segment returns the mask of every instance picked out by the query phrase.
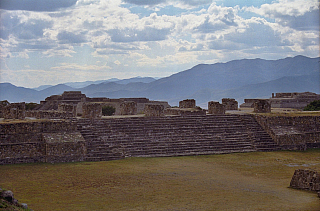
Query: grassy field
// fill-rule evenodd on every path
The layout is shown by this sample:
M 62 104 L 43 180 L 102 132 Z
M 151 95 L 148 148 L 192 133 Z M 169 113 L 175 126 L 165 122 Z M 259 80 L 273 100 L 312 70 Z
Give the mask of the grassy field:
M 32 164 L 0 166 L 0 187 L 11 190 L 15 193 L 15 197 L 21 202 L 28 204 L 30 208 L 36 211 L 63 210 L 176 210 L 288 210 L 320 210 L 320 201 L 316 193 L 288 188 L 290 181 L 295 169 L 301 168 L 305 169 L 309 168 L 320 171 L 320 150 L 311 150 L 306 152 L 291 152 L 287 151 L 271 152 L 238 153 L 234 154 L 187 157 L 151 158 L 131 158 L 117 161 L 101 162 L 92 162 L 53 164 Z

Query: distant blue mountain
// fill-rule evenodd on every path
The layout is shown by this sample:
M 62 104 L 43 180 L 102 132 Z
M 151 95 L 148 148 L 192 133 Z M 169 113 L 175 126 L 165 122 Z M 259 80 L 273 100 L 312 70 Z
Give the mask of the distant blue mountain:
M 132 97 L 146 97 L 152 100 L 161 100 L 168 101 L 170 105 L 178 105 L 178 101 L 188 98 L 192 98 L 196 99 L 198 105 L 205 106 L 207 102 L 213 100 L 220 100 L 225 97 L 236 98 L 241 104 L 245 98 L 266 98 L 270 97 L 272 92 L 301 92 L 308 91 L 320 93 L 320 58 L 310 58 L 303 56 L 297 56 L 276 60 L 248 59 L 236 60 L 224 63 L 208 64 L 200 64 L 192 68 L 167 77 L 156 80 L 148 77 L 144 78 L 139 77 L 129 79 L 108 81 L 67 83 L 49 87 L 39 91 L 15 86 L 11 84 L 0 84 L 0 100 L 7 99 L 9 102 L 30 101 L 38 102 L 53 94 L 60 94 L 64 91 L 77 90 L 81 91 L 90 97 L 107 97 L 111 98 Z M 87 83 L 93 83 L 83 87 Z

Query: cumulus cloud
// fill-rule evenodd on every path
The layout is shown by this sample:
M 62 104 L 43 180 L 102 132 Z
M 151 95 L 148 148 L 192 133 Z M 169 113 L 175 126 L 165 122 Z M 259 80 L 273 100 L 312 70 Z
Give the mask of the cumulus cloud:
M 64 8 L 70 7 L 76 4 L 77 0 L 26 0 L 1 0 L 0 5 L 0 9 L 11 10 L 18 10 L 39 11 L 55 11 Z
M 126 42 L 147 41 L 158 41 L 165 40 L 170 33 L 170 29 L 168 28 L 160 29 L 149 27 L 148 26 L 141 30 L 125 28 L 127 29 L 114 29 L 108 30 L 108 34 L 109 33 L 111 37 L 111 41 L 116 42 Z
M 57 38 L 58 39 L 60 43 L 65 44 L 69 43 L 70 44 L 78 43 L 82 43 L 86 42 L 86 38 L 85 38 L 84 34 L 77 34 L 70 32 L 64 31 L 62 31 L 58 33 Z
M 287 26 L 299 30 L 319 30 L 319 0 L 279 0 L 279 3 L 267 4 L 263 4 L 260 8 L 252 7 L 248 7 L 244 10 L 259 14 L 259 15 L 274 19 L 278 23 L 284 26 Z
M 167 0 L 147 0 L 149 1 L 143 0 L 122 0 L 126 3 L 128 3 L 138 5 L 145 5 L 152 6 L 157 5 L 163 3 L 167 2 L 165 1 Z

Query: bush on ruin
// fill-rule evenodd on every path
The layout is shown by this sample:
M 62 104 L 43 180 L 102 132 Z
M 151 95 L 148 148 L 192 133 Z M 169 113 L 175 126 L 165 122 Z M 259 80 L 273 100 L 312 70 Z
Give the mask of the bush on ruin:
M 102 114 L 105 116 L 111 116 L 115 113 L 116 109 L 112 106 L 102 106 Z
M 25 105 L 25 109 L 28 110 L 32 110 L 39 105 L 39 104 L 31 102 L 32 103 L 26 103 Z
M 304 109 L 304 111 L 320 111 L 320 100 L 316 100 L 312 102 L 307 105 Z

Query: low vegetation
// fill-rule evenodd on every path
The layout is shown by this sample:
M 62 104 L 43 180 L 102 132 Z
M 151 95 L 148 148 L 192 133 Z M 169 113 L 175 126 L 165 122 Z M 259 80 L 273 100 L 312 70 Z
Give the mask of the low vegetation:
M 304 111 L 320 111 L 320 100 L 316 100 L 312 102 L 307 105 L 304 109 Z
M 31 102 L 32 103 L 26 103 L 25 105 L 25 109 L 28 110 L 32 110 L 39 105 L 39 104 Z
M 111 116 L 115 113 L 116 109 L 112 106 L 102 106 L 102 115 L 105 116 Z
M 276 152 L 259 152 L 187 157 L 147 158 L 130 158 L 122 160 L 103 162 L 91 162 L 50 164 L 44 163 L 38 164 L 5 165 L 0 167 L 1 176 L 0 181 L 0 186 L 13 191 L 18 199 L 28 204 L 31 209 L 39 211 L 60 210 L 320 210 L 320 203 L 316 193 L 288 188 L 290 181 L 295 169 L 304 168 L 311 168 L 320 171 L 320 149 L 303 152 L 282 151 Z

